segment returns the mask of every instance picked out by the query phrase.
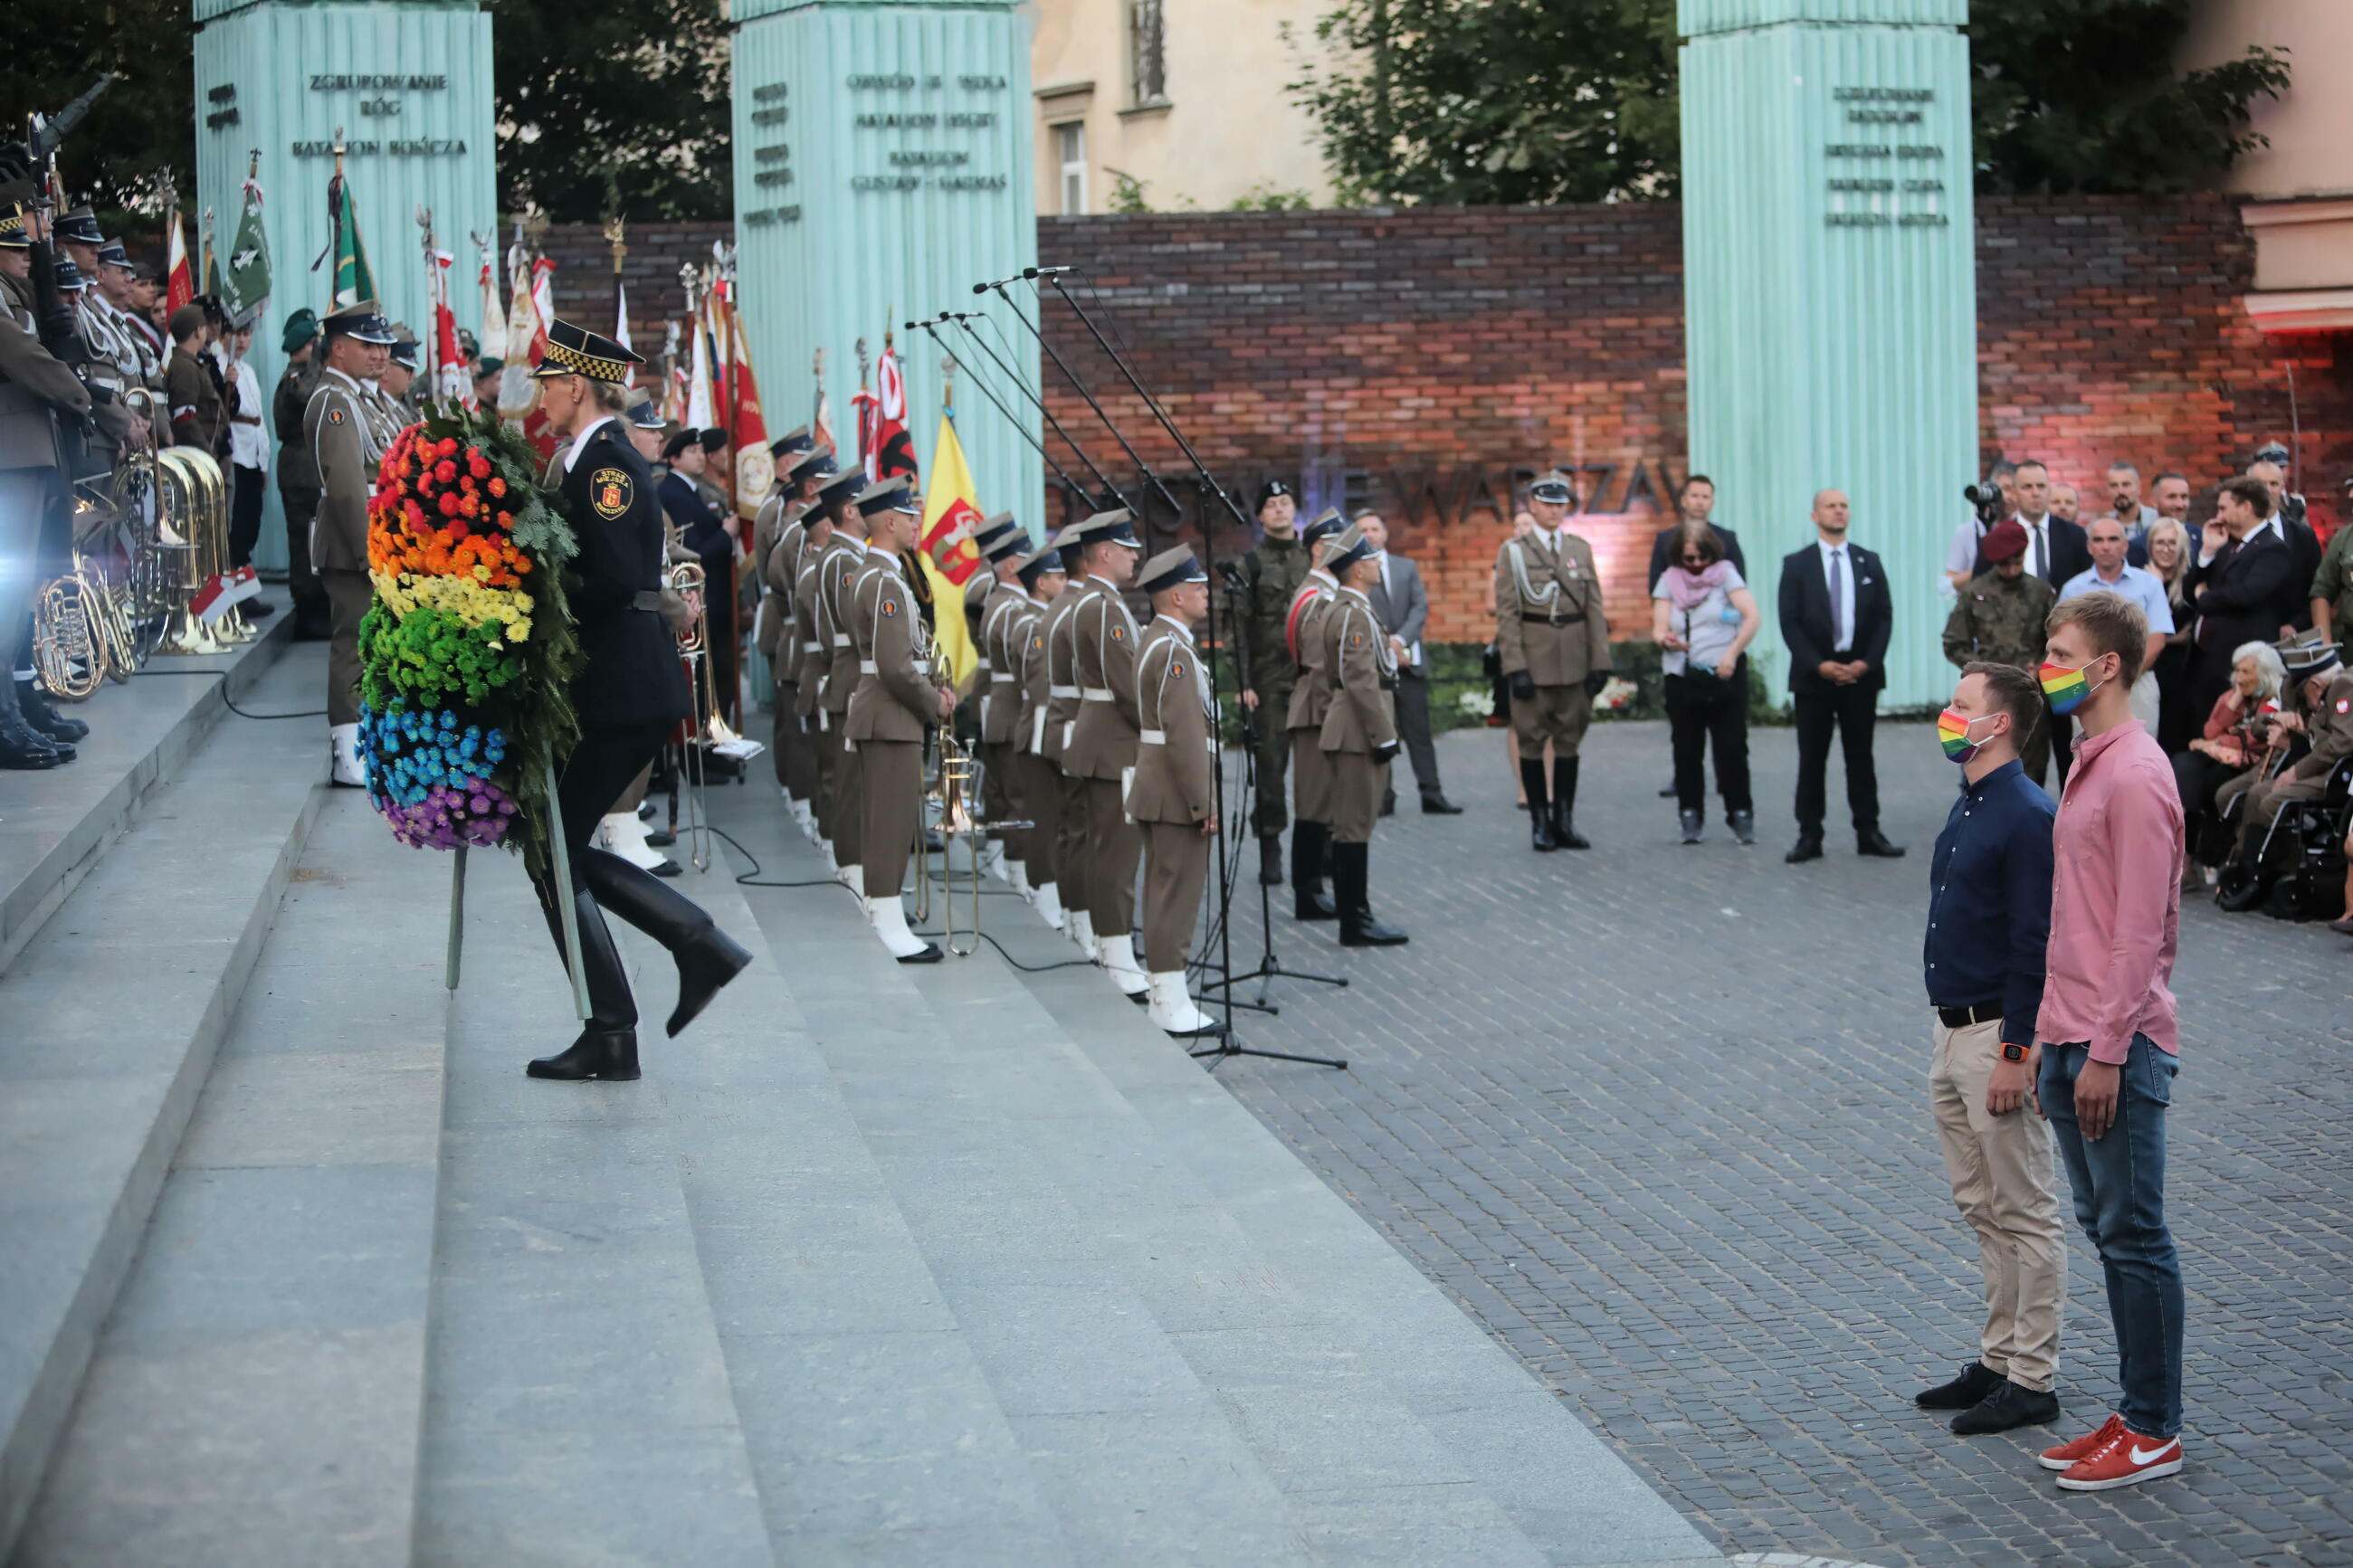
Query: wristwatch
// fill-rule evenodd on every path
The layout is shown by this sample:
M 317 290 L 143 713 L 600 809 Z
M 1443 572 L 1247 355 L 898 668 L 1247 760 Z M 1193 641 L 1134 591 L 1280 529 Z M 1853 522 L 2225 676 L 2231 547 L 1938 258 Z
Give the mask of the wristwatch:
M 2001 1043 L 2000 1055 L 2005 1061 L 2022 1062 L 2028 1054 L 2028 1047 L 2020 1043 L 2005 1041 Z

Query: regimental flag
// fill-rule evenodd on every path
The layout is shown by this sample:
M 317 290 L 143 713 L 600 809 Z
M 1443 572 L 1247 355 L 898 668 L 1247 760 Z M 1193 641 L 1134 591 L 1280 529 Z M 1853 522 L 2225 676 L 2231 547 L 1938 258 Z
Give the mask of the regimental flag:
M 271 263 L 267 229 L 263 220 L 263 195 L 258 181 L 250 177 L 244 182 L 241 212 L 222 273 L 221 299 L 232 321 L 259 313 L 272 289 Z
M 942 608 L 935 618 L 935 639 L 948 657 L 955 683 L 962 688 L 977 667 L 978 658 L 960 607 L 963 585 L 981 565 L 971 537 L 983 520 L 975 487 L 950 415 L 943 412 L 935 449 L 933 479 L 924 494 L 924 510 L 917 557 L 933 588 L 934 602 Z M 911 451 L 907 468 L 897 471 L 915 478 Z
M 166 310 L 168 315 L 194 300 L 195 292 L 195 278 L 187 250 L 184 220 L 175 206 L 167 216 Z
M 432 395 L 445 400 L 461 400 L 470 395 L 470 379 L 459 342 L 457 319 L 449 303 L 448 274 L 455 258 L 450 253 L 435 251 L 430 254 L 428 277 L 432 310 L 434 380 Z
M 490 241 L 477 240 L 480 259 L 479 280 L 480 326 L 477 336 L 481 356 L 504 361 L 509 330 L 505 310 L 501 301 L 496 250 Z M 470 405 L 473 400 L 472 383 L 470 377 L 466 395 Z
M 875 479 L 918 473 L 912 440 L 906 427 L 907 406 L 904 384 L 896 355 L 886 332 L 885 346 L 877 368 L 876 417 L 869 471 Z M 954 439 L 951 426 L 948 438 Z
M 332 306 L 336 308 L 381 298 L 366 258 L 352 197 L 339 164 L 337 173 L 331 178 L 328 201 L 332 237 Z
M 201 235 L 202 273 L 204 292 L 216 300 L 222 299 L 222 282 L 219 259 L 216 247 L 213 209 L 207 207 L 205 212 Z
M 768 435 L 739 310 L 731 297 L 726 305 L 734 371 L 729 385 L 733 401 L 727 424 L 733 450 L 735 503 L 740 516 L 754 518 L 775 487 L 775 460 L 768 449 Z
M 871 481 L 876 476 L 875 439 L 878 430 L 878 400 L 872 392 L 862 385 L 851 396 L 859 464 Z
M 634 350 L 629 330 L 629 320 L 625 284 L 616 276 L 616 307 L 617 323 L 614 336 L 617 342 L 625 349 Z
M 505 333 L 502 350 L 503 363 L 498 397 L 499 413 L 505 418 L 521 421 L 535 409 L 537 386 L 530 373 L 544 341 L 532 289 L 532 268 L 528 254 L 520 244 L 512 247 L 507 259 L 512 292 L 505 318 Z
M 699 312 L 691 326 L 692 343 L 686 392 L 685 426 L 697 430 L 714 427 L 717 423 L 717 400 L 712 359 L 712 345 Z
M 830 416 L 830 409 L 822 374 L 822 351 L 818 352 L 815 374 L 815 396 L 811 425 L 814 446 L 819 448 L 834 448 L 835 441 Z

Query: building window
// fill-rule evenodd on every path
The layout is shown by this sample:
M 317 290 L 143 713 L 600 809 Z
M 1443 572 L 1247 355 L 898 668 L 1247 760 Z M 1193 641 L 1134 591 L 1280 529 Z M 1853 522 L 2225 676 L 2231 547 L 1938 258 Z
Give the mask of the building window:
M 1070 216 L 1087 213 L 1087 172 L 1084 122 L 1071 121 L 1052 126 L 1055 158 L 1060 171 L 1060 212 Z
M 1127 0 L 1131 52 L 1131 102 L 1137 107 L 1155 105 L 1167 101 L 1162 0 Z

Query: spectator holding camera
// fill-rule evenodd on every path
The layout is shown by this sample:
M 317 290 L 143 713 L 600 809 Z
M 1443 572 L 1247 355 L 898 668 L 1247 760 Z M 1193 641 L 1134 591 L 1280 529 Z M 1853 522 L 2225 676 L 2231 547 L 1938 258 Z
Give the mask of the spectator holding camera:
M 1745 651 L 1761 627 L 1761 613 L 1736 564 L 1727 558 L 1718 533 L 1702 518 L 1679 528 L 1670 563 L 1653 587 L 1652 635 L 1663 651 L 1664 686 L 1683 843 L 1702 842 L 1704 820 L 1704 761 L 1711 738 L 1715 745 L 1716 779 L 1728 826 L 1743 846 L 1756 842 L 1747 751 L 1747 681 Z

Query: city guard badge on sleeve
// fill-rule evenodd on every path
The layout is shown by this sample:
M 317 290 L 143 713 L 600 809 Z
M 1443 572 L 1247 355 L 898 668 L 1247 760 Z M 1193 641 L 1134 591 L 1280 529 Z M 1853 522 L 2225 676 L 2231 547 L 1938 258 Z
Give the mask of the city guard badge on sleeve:
M 1183 679 L 1187 673 L 1181 660 L 1172 661 L 1170 671 L 1170 679 Z
M 340 426 L 345 423 L 345 416 L 343 411 L 341 407 L 331 406 L 328 412 L 327 418 L 329 424 L 332 426 Z
M 628 473 L 617 468 L 601 468 L 591 475 L 590 490 L 593 508 L 600 517 L 609 521 L 619 518 L 628 510 L 633 499 L 633 484 Z
M 1113 640 L 1124 641 L 1124 627 L 1114 626 L 1111 628 L 1111 635 Z
M 880 604 L 881 614 L 886 618 L 895 616 L 898 607 L 894 599 L 885 598 Z

